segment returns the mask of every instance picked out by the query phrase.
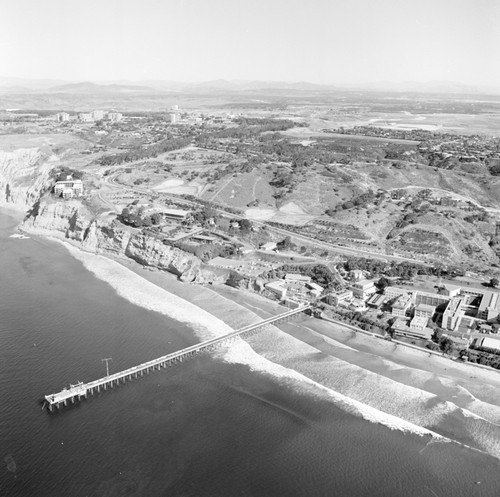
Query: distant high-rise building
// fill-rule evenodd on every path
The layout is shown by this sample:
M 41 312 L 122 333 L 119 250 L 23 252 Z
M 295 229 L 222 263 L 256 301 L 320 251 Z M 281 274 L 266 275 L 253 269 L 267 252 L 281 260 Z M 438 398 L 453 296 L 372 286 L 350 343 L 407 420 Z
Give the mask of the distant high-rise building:
M 170 113 L 169 116 L 170 116 L 170 120 L 171 124 L 176 124 L 178 120 L 178 115 L 175 113 Z
M 67 113 L 65 112 L 61 112 L 56 115 L 56 117 L 58 122 L 64 122 L 69 121 L 71 116 Z
M 121 121 L 123 116 L 121 113 L 117 112 L 108 112 L 108 119 L 113 122 L 117 122 Z
M 178 111 L 179 107 L 178 105 L 172 105 L 172 110 L 174 111 Z
M 91 113 L 78 113 L 78 120 L 82 122 L 91 122 L 94 120 Z
M 104 111 L 100 110 L 95 110 L 91 112 L 92 118 L 92 119 L 96 121 L 104 119 L 105 113 Z

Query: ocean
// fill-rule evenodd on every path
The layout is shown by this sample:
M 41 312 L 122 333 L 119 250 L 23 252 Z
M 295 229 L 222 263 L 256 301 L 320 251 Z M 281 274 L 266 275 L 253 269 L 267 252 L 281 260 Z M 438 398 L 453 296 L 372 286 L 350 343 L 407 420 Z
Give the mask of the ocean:
M 117 293 L 114 288 L 91 272 L 62 245 L 41 238 L 19 239 L 10 237 L 16 222 L 4 212 L 0 219 L 0 496 L 107 496 L 162 497 L 193 496 L 226 497 L 243 496 L 356 496 L 496 496 L 500 494 L 500 467 L 498 458 L 443 438 L 396 429 L 365 419 L 345 403 L 296 377 L 224 359 L 224 354 L 203 354 L 180 365 L 147 376 L 51 414 L 42 409 L 42 397 L 76 381 L 87 381 L 105 376 L 104 358 L 111 358 L 110 371 L 117 371 L 200 341 L 204 327 L 175 313 L 183 309 L 172 295 L 172 311 L 169 316 L 133 303 Z

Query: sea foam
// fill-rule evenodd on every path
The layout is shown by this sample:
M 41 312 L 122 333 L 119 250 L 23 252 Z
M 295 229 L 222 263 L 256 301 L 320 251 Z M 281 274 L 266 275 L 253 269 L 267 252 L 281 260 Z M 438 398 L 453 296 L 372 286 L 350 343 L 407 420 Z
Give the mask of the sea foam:
M 413 433 L 421 436 L 428 435 L 444 441 L 451 440 L 422 425 L 430 426 L 437 425 L 446 416 L 456 412 L 458 407 L 448 402 L 437 402 L 435 406 L 429 407 L 428 402 L 436 397 L 424 391 L 398 383 L 342 361 L 337 360 L 337 373 L 348 380 L 343 385 L 332 383 L 330 377 L 322 381 L 315 381 L 295 368 L 293 363 L 284 365 L 277 364 L 254 351 L 250 345 L 241 339 L 230 346 L 219 351 L 218 356 L 230 363 L 244 364 L 254 371 L 271 375 L 283 382 L 292 385 L 296 390 L 319 396 L 324 399 L 329 399 L 345 410 L 366 420 L 384 425 L 389 428 Z M 112 286 L 120 296 L 137 305 L 163 314 L 190 326 L 202 340 L 226 334 L 234 330 L 221 320 L 197 306 L 151 283 L 117 262 L 102 256 L 84 252 L 65 242 L 59 242 L 64 244 L 71 254 L 98 278 Z M 387 395 L 391 391 L 400 399 L 399 406 L 408 405 L 409 409 L 401 413 L 403 417 L 390 413 L 391 409 L 390 402 L 396 397 Z M 459 409 L 463 415 L 475 419 L 479 418 L 476 414 Z M 386 399 L 374 407 L 374 394 L 378 400 Z M 283 340 L 296 340 L 287 335 Z M 307 352 L 301 359 L 307 362 Z M 302 343 L 301 347 L 306 349 L 310 347 Z M 295 351 L 295 360 L 299 357 Z M 366 381 L 367 375 L 372 381 Z M 371 391 L 366 391 L 371 384 Z

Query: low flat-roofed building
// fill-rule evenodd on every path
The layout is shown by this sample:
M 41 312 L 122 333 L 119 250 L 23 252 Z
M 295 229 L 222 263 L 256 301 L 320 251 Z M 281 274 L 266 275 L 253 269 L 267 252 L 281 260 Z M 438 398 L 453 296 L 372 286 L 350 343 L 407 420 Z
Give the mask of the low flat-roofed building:
M 421 328 L 416 326 L 408 326 L 408 320 L 403 318 L 398 318 L 391 327 L 393 331 L 395 336 L 402 336 L 410 338 L 421 339 L 429 340 L 432 335 L 433 331 L 429 328 L 425 327 Z
M 217 238 L 213 236 L 204 235 L 200 235 L 196 234 L 198 235 L 193 235 L 192 238 L 193 240 L 200 241 L 208 243 L 212 243 L 216 241 L 217 239 Z
M 485 337 L 475 337 L 470 344 L 471 349 L 477 348 L 482 349 L 490 349 L 485 351 L 487 352 L 492 351 L 500 352 L 500 338 L 493 338 L 489 336 Z
M 333 301 L 333 305 L 338 305 L 341 303 L 349 301 L 353 299 L 353 292 L 350 290 L 339 290 L 331 295 L 332 301 Z
M 355 297 L 364 300 L 375 293 L 376 293 L 376 288 L 373 280 L 360 280 L 355 282 L 351 285 L 351 289 Z
M 442 322 L 442 327 L 449 330 L 453 330 L 457 329 L 461 321 L 465 314 L 464 304 L 467 297 L 452 297 L 447 306 L 443 315 Z
M 423 304 L 432 306 L 436 307 L 449 302 L 451 298 L 450 296 L 420 291 L 416 291 L 414 295 L 414 302 L 416 306 Z
M 426 327 L 428 322 L 428 318 L 426 317 L 420 316 L 416 316 L 411 320 L 410 325 L 410 329 L 415 330 L 422 330 Z
M 436 310 L 436 307 L 431 305 L 420 303 L 415 308 L 415 312 L 414 316 L 417 317 L 424 317 L 428 319 L 431 319 L 434 314 Z
M 183 210 L 179 209 L 163 209 L 162 212 L 165 218 L 176 220 L 184 220 L 190 213 L 190 211 Z
M 456 285 L 448 284 L 444 284 L 443 287 L 443 294 L 448 295 L 446 296 L 454 297 L 460 294 L 461 290 L 461 287 Z
M 370 307 L 378 309 L 382 306 L 386 299 L 385 295 L 381 294 L 375 294 L 370 297 L 366 303 L 368 307 Z
M 405 289 L 399 287 L 391 286 L 387 286 L 384 291 L 384 295 L 385 295 L 387 300 L 392 300 L 397 298 L 402 295 L 408 295 L 409 291 Z
M 309 282 L 305 284 L 306 287 L 314 297 L 318 297 L 323 293 L 324 289 L 323 287 L 317 284 L 312 282 Z
M 294 281 L 299 282 L 308 283 L 311 281 L 311 277 L 309 276 L 304 275 L 296 273 L 287 273 L 285 276 L 285 280 L 288 281 Z
M 267 289 L 279 297 L 280 300 L 282 300 L 286 297 L 287 291 L 287 289 L 283 280 L 278 280 L 271 282 L 264 285 L 266 289 Z
M 392 313 L 394 316 L 405 317 L 407 312 L 411 305 L 411 295 L 401 295 L 392 305 Z

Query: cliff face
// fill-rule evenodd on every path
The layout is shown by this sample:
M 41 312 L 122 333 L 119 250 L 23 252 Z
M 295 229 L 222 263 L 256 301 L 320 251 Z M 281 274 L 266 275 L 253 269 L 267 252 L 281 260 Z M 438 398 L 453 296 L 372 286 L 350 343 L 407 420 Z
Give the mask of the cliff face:
M 143 265 L 168 271 L 178 276 L 181 280 L 198 283 L 225 282 L 228 276 L 225 272 L 217 271 L 202 266 L 201 260 L 195 256 L 173 247 L 165 245 L 158 239 L 124 227 L 118 223 L 104 224 L 97 220 L 86 206 L 77 200 L 56 200 L 49 197 L 45 197 L 34 205 L 29 216 L 22 225 L 23 230 L 33 233 L 60 238 L 69 241 L 84 250 L 97 253 L 128 257 Z
M 0 206 L 6 206 L 26 210 L 32 206 L 39 198 L 41 193 L 49 187 L 51 183 L 49 176 L 50 171 L 54 166 L 51 158 L 49 158 L 39 150 L 35 148 L 28 149 L 18 149 L 11 152 L 0 151 Z

